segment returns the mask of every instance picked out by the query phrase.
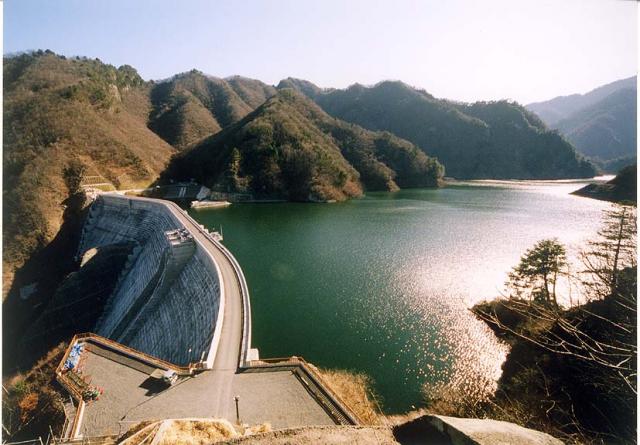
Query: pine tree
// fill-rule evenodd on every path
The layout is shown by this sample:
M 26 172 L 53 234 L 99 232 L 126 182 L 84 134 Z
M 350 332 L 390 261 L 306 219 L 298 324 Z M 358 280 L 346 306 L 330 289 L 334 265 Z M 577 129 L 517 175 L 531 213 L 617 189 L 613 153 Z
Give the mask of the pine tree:
M 556 239 L 546 239 L 538 242 L 522 256 L 520 262 L 512 271 L 506 284 L 519 298 L 523 297 L 541 303 L 557 305 L 556 286 L 559 275 L 563 274 L 566 266 L 566 248 Z

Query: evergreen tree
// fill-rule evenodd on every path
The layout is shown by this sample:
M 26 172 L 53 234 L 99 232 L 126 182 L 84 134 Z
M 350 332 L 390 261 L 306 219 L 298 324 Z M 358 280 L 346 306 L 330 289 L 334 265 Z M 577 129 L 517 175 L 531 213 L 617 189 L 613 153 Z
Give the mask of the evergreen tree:
M 538 242 L 522 256 L 520 262 L 512 271 L 506 284 L 508 288 L 514 291 L 516 296 L 520 298 L 524 297 L 538 302 L 557 306 L 556 287 L 558 276 L 563 273 L 566 266 L 566 248 L 555 239 L 546 239 Z

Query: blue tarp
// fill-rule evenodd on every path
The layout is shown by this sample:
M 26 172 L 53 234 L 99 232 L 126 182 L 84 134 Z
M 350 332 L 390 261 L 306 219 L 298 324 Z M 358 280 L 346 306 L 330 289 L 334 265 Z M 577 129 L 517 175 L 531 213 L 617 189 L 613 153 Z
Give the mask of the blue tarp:
M 84 348 L 84 344 L 77 344 L 72 347 L 67 359 L 64 365 L 64 369 L 74 369 L 78 364 L 79 360 Z

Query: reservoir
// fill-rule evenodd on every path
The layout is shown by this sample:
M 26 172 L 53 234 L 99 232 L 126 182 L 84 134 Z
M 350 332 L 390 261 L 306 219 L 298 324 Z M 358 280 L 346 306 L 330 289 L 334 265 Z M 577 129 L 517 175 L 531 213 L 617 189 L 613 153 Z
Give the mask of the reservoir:
M 192 216 L 207 227 L 223 231 L 225 243 L 241 264 L 251 292 L 253 344 L 264 358 L 299 356 L 320 367 L 345 369 L 370 375 L 384 412 L 400 413 L 422 405 L 425 384 L 430 387 L 447 384 L 472 396 L 494 390 L 507 349 L 490 330 L 467 310 L 474 303 L 500 295 L 509 270 L 516 265 L 521 255 L 539 239 L 555 237 L 566 245 L 575 270 L 579 269 L 577 254 L 586 241 L 596 235 L 603 210 L 610 208 L 608 203 L 568 194 L 585 184 L 577 181 L 471 181 L 451 183 L 445 188 L 405 190 L 393 193 L 369 193 L 361 199 L 331 204 L 295 203 L 234 204 L 227 208 L 190 211 Z

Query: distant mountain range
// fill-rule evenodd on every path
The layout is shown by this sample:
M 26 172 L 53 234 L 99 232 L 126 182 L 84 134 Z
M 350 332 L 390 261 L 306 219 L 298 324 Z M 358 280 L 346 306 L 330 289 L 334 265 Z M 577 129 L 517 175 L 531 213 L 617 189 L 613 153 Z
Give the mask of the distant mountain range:
M 550 127 L 556 129 L 566 137 L 581 153 L 597 162 L 606 169 L 615 171 L 625 165 L 635 163 L 637 147 L 636 133 L 637 121 L 637 80 L 635 76 L 599 87 L 585 94 L 576 94 L 558 97 L 545 102 L 532 103 L 525 107 L 535 113 Z
M 357 84 L 345 90 L 324 90 L 307 81 L 287 78 L 274 87 L 257 80 L 236 76 L 221 80 L 194 70 L 162 81 L 144 81 L 132 66 L 113 67 L 94 58 L 66 58 L 45 50 L 4 58 L 3 238 L 5 290 L 11 285 L 14 271 L 59 235 L 59 228 L 70 216 L 70 201 L 75 183 L 107 189 L 144 188 L 157 182 L 193 178 L 219 191 L 290 200 L 339 200 L 361 195 L 365 190 L 395 190 L 401 187 L 437 186 L 444 172 L 458 178 L 569 178 L 594 176 L 596 169 L 567 142 L 523 106 L 506 101 L 465 104 L 439 99 L 400 82 L 382 82 L 369 88 Z
M 416 89 L 397 81 L 385 81 L 369 88 L 358 84 L 343 90 L 321 90 L 309 82 L 295 79 L 285 79 L 278 87 L 294 88 L 310 97 L 330 115 L 375 131 L 388 131 L 412 142 L 444 164 L 447 175 L 458 178 L 475 179 L 545 179 L 589 177 L 595 174 L 594 166 L 575 153 L 574 148 L 555 132 L 549 131 L 539 118 L 515 102 L 503 101 L 466 104 L 436 98 L 425 91 Z

